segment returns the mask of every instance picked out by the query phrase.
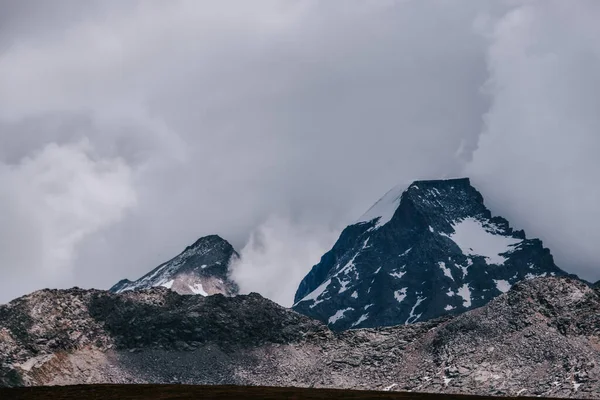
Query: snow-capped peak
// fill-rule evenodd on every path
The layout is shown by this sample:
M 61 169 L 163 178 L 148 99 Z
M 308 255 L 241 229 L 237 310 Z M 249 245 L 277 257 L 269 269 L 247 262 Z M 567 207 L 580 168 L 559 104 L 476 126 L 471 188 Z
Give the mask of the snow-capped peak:
M 483 197 L 466 178 L 434 181 L 416 181 L 409 185 L 399 185 L 388 192 L 355 223 L 346 228 L 334 246 L 301 282 L 295 297 L 294 310 L 323 321 L 336 330 L 419 322 L 450 313 L 459 313 L 485 304 L 493 298 L 505 292 L 518 281 L 549 275 L 553 276 L 568 275 L 555 265 L 552 257 L 539 240 L 526 238 L 524 232 L 513 230 L 505 219 L 493 216 L 484 204 Z
M 364 214 L 354 223 L 356 224 L 370 222 L 378 218 L 375 228 L 378 228 L 388 223 L 392 218 L 400 203 L 403 194 L 409 186 L 408 184 L 399 184 L 390 190 L 380 199 Z
M 231 261 L 239 256 L 227 241 L 216 235 L 210 235 L 199 239 L 176 257 L 167 262 L 162 264 L 139 279 L 133 282 L 127 280 L 123 280 L 113 286 L 110 290 L 117 293 L 160 286 L 168 288 L 182 294 L 196 294 L 205 295 L 220 293 L 228 296 L 237 294 L 238 290 L 237 285 L 229 279 L 228 267 Z

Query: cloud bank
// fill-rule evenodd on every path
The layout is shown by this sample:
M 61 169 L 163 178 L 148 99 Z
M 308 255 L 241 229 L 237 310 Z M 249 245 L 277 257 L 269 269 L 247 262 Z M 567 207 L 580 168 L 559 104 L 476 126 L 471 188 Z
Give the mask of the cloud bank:
M 105 227 L 120 221 L 124 213 L 136 204 L 136 194 L 131 188 L 131 171 L 119 159 L 97 159 L 90 153 L 88 144 L 84 142 L 76 145 L 64 146 L 49 144 L 40 151 L 12 166 L 0 165 L 0 207 L 3 211 L 0 220 L 0 253 L 2 257 L 2 283 L 4 296 L 16 296 L 24 291 L 37 289 L 40 281 L 50 284 L 60 282 L 60 278 L 70 275 L 76 249 L 82 240 Z
M 523 228 L 530 235 L 541 238 L 552 251 L 559 266 L 593 281 L 600 279 L 600 260 L 597 245 L 600 235 L 592 222 L 600 220 L 600 188 L 596 183 L 600 177 L 600 160 L 596 155 L 600 149 L 600 116 L 597 111 L 600 98 L 600 43 L 594 39 L 600 36 L 600 27 L 593 22 L 600 14 L 600 4 L 582 0 L 568 4 L 558 1 L 529 2 L 513 9 L 499 20 L 481 28 L 489 43 L 487 54 L 489 76 L 483 89 L 491 96 L 491 106 L 485 117 L 485 127 L 479 139 L 478 148 L 466 170 L 486 195 L 492 208 Z
M 3 213 L 0 229 L 0 269 L 6 278 L 0 285 L 0 302 L 38 288 L 49 286 L 107 287 L 123 277 L 136 278 L 174 255 L 201 235 L 219 233 L 242 251 L 244 263 L 235 270 L 243 289 L 257 291 L 288 305 L 299 280 L 334 242 L 336 234 L 399 181 L 470 174 L 496 213 L 504 215 L 532 236 L 542 237 L 562 267 L 590 279 L 600 278 L 595 244 L 600 237 L 590 222 L 598 219 L 598 134 L 600 123 L 594 111 L 599 100 L 598 5 L 593 1 L 505 1 L 456 2 L 403 0 L 361 1 L 278 0 L 242 1 L 56 1 L 51 8 L 32 0 L 0 1 L 0 195 Z

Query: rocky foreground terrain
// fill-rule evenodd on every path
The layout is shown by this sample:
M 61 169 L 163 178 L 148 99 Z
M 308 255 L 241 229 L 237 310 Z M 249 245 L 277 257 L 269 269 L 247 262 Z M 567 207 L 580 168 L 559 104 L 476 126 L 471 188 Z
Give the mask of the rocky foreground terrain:
M 282 307 L 256 294 L 231 298 L 220 295 L 206 297 L 180 295 L 163 288 L 118 294 L 94 290 L 43 290 L 0 306 L 0 386 L 19 386 L 94 383 L 172 383 L 318 387 L 429 392 L 598 398 L 600 394 L 600 291 L 570 278 L 541 278 L 522 282 L 484 306 L 452 318 L 448 317 L 421 323 L 386 328 L 351 330 L 336 334 L 320 323 Z

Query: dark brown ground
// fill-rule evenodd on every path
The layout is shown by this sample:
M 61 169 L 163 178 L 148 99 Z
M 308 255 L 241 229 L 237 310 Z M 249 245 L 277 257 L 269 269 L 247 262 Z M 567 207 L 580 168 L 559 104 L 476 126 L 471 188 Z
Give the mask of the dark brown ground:
M 259 400 L 280 399 L 301 400 L 334 399 L 354 399 L 358 400 L 375 399 L 407 399 L 430 400 L 438 399 L 443 400 L 464 400 L 493 399 L 490 397 L 478 396 L 429 394 L 413 393 L 384 392 L 323 389 L 285 388 L 229 386 L 198 386 L 176 385 L 83 385 L 79 386 L 17 388 L 13 389 L 0 388 L 0 400 L 26 399 L 47 400 L 77 400 L 96 399 L 119 400 L 147 399 L 152 400 L 181 399 L 244 399 Z M 496 399 L 508 400 L 513 399 L 508 397 L 497 397 Z

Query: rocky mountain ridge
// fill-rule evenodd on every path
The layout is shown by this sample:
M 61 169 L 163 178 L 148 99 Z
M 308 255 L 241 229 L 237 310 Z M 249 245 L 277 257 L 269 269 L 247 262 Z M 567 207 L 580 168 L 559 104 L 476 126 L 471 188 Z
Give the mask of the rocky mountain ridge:
M 494 298 L 506 292 L 517 282 L 544 276 L 564 276 L 569 275 L 556 266 L 549 250 L 545 248 L 540 240 L 527 238 L 523 231 L 513 229 L 504 218 L 494 217 L 484 203 L 483 196 L 465 179 L 418 181 L 392 189 L 356 222 L 345 229 L 334 246 L 308 274 L 300 284 L 295 297 L 294 310 L 324 322 L 334 330 L 407 324 L 460 313 L 482 306 Z
M 539 278 L 518 283 L 486 305 L 457 316 L 386 328 L 351 330 L 335 333 L 322 324 L 254 294 L 246 296 L 183 296 L 163 288 L 115 293 L 82 289 L 40 291 L 0 306 L 0 385 L 74 384 L 79 383 L 149 383 L 238 384 L 280 386 L 326 387 L 499 395 L 534 395 L 592 398 L 600 397 L 600 291 L 571 278 Z
M 239 292 L 238 285 L 229 278 L 229 264 L 239 256 L 229 242 L 217 235 L 209 235 L 199 239 L 176 257 L 160 265 L 139 279 L 133 282 L 127 279 L 121 280 L 108 290 L 116 293 L 162 286 L 181 294 L 197 294 L 206 296 L 218 293 L 228 296 L 233 296 Z

